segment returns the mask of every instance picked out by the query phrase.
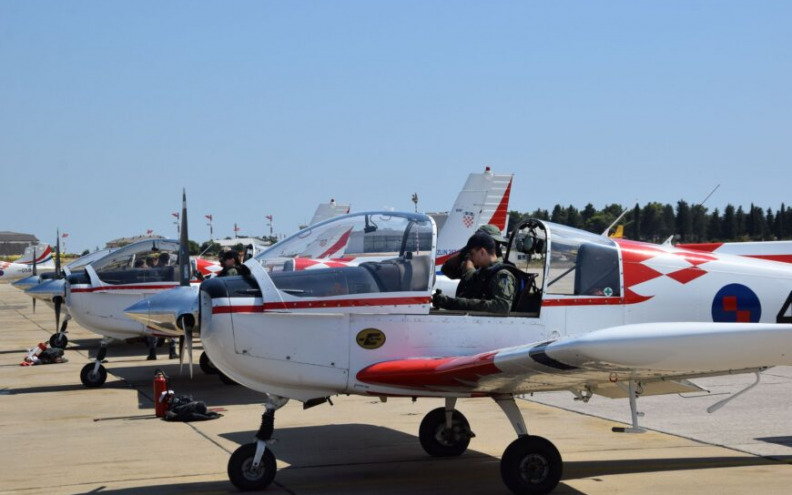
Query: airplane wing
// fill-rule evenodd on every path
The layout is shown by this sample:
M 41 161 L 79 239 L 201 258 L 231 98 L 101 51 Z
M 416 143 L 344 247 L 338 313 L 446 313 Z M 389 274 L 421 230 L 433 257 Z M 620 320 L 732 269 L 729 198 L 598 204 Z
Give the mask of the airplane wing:
M 515 394 L 555 390 L 589 391 L 610 397 L 627 397 L 624 384 L 631 380 L 640 381 L 644 387 L 643 395 L 670 393 L 698 390 L 696 386 L 686 381 L 690 378 L 760 370 L 771 366 L 792 364 L 792 325 L 751 323 L 692 323 L 669 322 L 616 326 L 567 339 L 541 342 L 468 356 L 432 357 L 386 361 L 369 366 L 358 372 L 357 379 L 362 382 L 391 389 L 472 394 Z

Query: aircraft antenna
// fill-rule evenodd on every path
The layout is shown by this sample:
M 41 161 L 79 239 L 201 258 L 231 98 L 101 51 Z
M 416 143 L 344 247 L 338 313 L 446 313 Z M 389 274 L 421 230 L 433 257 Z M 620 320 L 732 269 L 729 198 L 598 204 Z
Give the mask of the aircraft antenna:
M 629 209 L 625 207 L 617 218 L 600 234 L 606 238 L 609 232 L 624 216 L 629 210 Z M 635 203 L 637 204 L 638 202 L 637 197 Z
M 712 190 L 701 202 L 695 205 L 694 206 L 694 207 L 699 206 L 703 206 L 703 205 L 715 192 L 720 186 L 720 184 L 718 184 Z

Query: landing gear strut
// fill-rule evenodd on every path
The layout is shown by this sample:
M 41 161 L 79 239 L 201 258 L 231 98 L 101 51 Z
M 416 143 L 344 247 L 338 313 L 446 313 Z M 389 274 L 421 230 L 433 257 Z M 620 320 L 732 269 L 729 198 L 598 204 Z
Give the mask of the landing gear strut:
M 234 452 L 229 460 L 227 470 L 230 481 L 239 489 L 243 491 L 264 490 L 274 479 L 276 472 L 276 460 L 269 447 L 274 429 L 274 415 L 276 410 L 285 405 L 288 399 L 276 396 L 268 396 L 260 428 L 256 434 L 256 442 L 243 445 Z
M 68 323 L 71 318 L 70 314 L 67 314 L 58 332 L 52 334 L 49 340 L 50 347 L 56 348 L 65 349 L 68 344 L 68 339 L 66 335 Z
M 83 385 L 88 388 L 95 388 L 100 387 L 105 383 L 107 376 L 107 371 L 101 363 L 103 362 L 107 352 L 107 341 L 102 339 L 95 361 L 84 366 L 81 371 L 80 376 Z
M 422 420 L 419 430 L 419 438 L 421 445 L 428 454 L 435 457 L 451 457 L 458 456 L 466 451 L 470 441 L 475 435 L 470 429 L 469 423 L 463 414 L 454 409 L 456 398 L 447 398 L 445 407 L 432 410 Z
M 562 475 L 563 463 L 561 456 L 556 447 L 549 441 L 541 437 L 528 435 L 527 428 L 512 395 L 494 397 L 496 402 L 504 412 L 510 421 L 518 436 L 516 440 L 509 445 L 502 456 L 500 468 L 502 478 L 507 487 L 515 494 L 539 495 L 548 493 L 556 487 Z

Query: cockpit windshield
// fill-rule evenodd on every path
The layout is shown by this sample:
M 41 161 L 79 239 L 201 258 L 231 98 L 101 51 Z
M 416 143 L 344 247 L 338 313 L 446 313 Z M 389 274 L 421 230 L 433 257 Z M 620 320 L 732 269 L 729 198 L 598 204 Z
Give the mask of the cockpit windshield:
M 128 245 L 113 252 L 95 262 L 92 266 L 102 282 L 110 284 L 125 284 L 155 282 L 174 282 L 179 280 L 178 272 L 179 268 L 178 261 L 179 242 L 170 240 L 147 240 Z
M 71 271 L 75 271 L 81 269 L 90 264 L 106 256 L 116 250 L 113 248 L 107 248 L 105 249 L 99 250 L 81 257 L 67 264 L 66 267 Z
M 551 294 L 599 296 L 620 296 L 619 254 L 615 242 L 606 237 L 560 225 L 546 223 L 550 233 L 550 248 L 549 271 L 545 292 Z
M 300 269 L 303 262 L 318 261 L 333 261 L 343 263 L 355 259 L 368 260 L 434 254 L 434 223 L 427 215 L 390 212 L 370 212 L 347 215 L 328 220 L 307 228 L 261 252 L 256 258 L 268 271 L 289 270 Z
M 434 221 L 426 215 L 394 212 L 369 212 L 341 216 L 312 226 L 272 246 L 247 263 L 258 263 L 269 272 L 273 283 L 281 290 L 295 297 L 322 297 L 383 292 L 428 291 L 433 281 L 436 232 Z

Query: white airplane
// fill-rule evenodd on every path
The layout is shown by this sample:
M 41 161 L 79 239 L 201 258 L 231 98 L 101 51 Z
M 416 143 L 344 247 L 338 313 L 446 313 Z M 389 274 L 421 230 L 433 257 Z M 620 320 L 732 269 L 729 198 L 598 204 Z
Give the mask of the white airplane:
M 68 312 L 74 320 L 83 327 L 103 337 L 95 360 L 81 370 L 81 381 L 87 387 L 101 387 L 106 380 L 107 372 L 102 363 L 106 356 L 108 343 L 113 339 L 122 340 L 149 336 L 174 338 L 183 336 L 182 322 L 176 322 L 162 331 L 126 317 L 123 311 L 128 307 L 153 295 L 179 287 L 194 286 L 197 295 L 198 280 L 197 273 L 205 277 L 211 277 L 221 270 L 219 263 L 199 257 L 190 259 L 187 253 L 187 226 L 186 195 L 183 195 L 183 204 L 181 216 L 181 240 L 158 239 L 141 241 L 120 248 L 98 259 L 95 258 L 67 276 L 65 280 L 65 300 Z M 29 292 L 54 301 L 57 316 L 61 287 L 54 283 L 44 287 L 36 287 Z M 59 346 L 66 345 L 65 335 L 62 330 L 52 337 Z M 202 361 L 204 371 L 216 372 L 204 357 Z M 150 358 L 157 355 L 152 346 L 149 350 Z M 155 257 L 158 261 L 156 266 L 148 266 Z M 189 265 L 178 263 L 189 258 Z M 173 347 L 170 354 L 176 354 Z
M 36 301 L 41 300 L 55 311 L 55 333 L 50 337 L 49 342 L 52 347 L 65 348 L 68 344 L 67 329 L 71 316 L 67 308 L 63 307 L 66 296 L 66 278 L 73 273 L 83 269 L 91 263 L 113 252 L 115 249 L 108 248 L 90 253 L 70 262 L 59 271 L 57 270 L 40 275 L 34 275 L 14 282 L 14 286 L 24 291 L 33 298 L 34 310 Z M 62 311 L 64 315 L 63 325 L 59 324 Z
M 0 261 L 0 281 L 11 280 L 18 280 L 33 275 L 34 267 L 38 270 L 50 270 L 55 268 L 52 252 L 52 248 L 46 244 L 41 244 L 34 246 L 29 246 L 21 257 L 12 262 Z
M 437 250 L 439 260 L 445 260 L 461 248 L 481 224 L 493 224 L 503 231 L 506 225 L 508 205 L 513 174 L 494 174 L 489 167 L 482 173 L 470 173 L 445 222 Z M 369 251 L 362 256 L 362 238 L 359 233 L 352 234 L 352 227 L 336 219 L 344 217 L 330 216 L 329 220 L 322 221 L 303 230 L 299 234 L 306 242 L 285 244 L 279 242 L 264 251 L 269 258 L 284 259 L 284 264 L 276 269 L 290 271 L 297 271 L 354 266 L 384 258 L 377 252 L 378 246 L 368 246 Z M 154 331 L 175 337 L 181 334 L 181 327 L 189 328 L 187 339 L 191 338 L 192 331 L 198 330 L 196 326 L 198 310 L 198 286 L 181 287 L 160 293 L 128 308 L 125 313 L 130 318 L 140 322 Z M 457 283 L 438 273 L 435 278 L 437 287 L 453 294 Z M 200 356 L 201 369 L 207 373 L 216 372 L 205 353 Z M 363 228 L 365 232 L 376 231 L 378 227 L 368 218 Z M 320 204 L 315 219 L 321 210 L 326 213 L 329 209 Z
M 209 275 L 207 268 L 215 263 L 200 258 L 191 260 L 187 251 L 187 230 L 186 195 L 183 194 L 181 240 L 155 239 L 140 241 L 120 248 L 83 266 L 81 270 L 73 272 L 65 278 L 65 303 L 72 318 L 83 327 L 103 337 L 95 362 L 86 365 L 81 371 L 81 381 L 87 387 L 99 387 L 106 381 L 107 373 L 102 364 L 107 352 L 107 345 L 112 339 L 125 340 L 135 338 L 161 335 L 146 330 L 143 325 L 124 317 L 123 309 L 137 301 L 156 293 L 182 285 L 200 282 L 193 276 L 203 270 L 203 275 Z M 60 288 L 54 285 L 48 292 L 46 287 L 39 287 L 29 290 L 45 297 L 58 298 Z M 171 354 L 176 352 L 172 347 Z
M 771 366 L 792 364 L 792 265 L 609 238 L 539 220 L 527 220 L 512 233 L 507 253 L 519 287 L 509 315 L 431 309 L 437 235 L 434 222 L 424 214 L 371 212 L 337 218 L 323 225 L 351 227 L 348 254 L 392 254 L 391 258 L 323 270 L 279 271 L 290 260 L 282 255 L 309 244 L 320 229 L 302 231 L 246 263 L 252 276 L 209 279 L 202 284 L 197 314 L 203 347 L 214 364 L 235 382 L 269 395 L 256 441 L 242 446 L 229 459 L 228 472 L 233 485 L 242 490 L 262 490 L 275 478 L 276 462 L 269 444 L 274 426 L 274 411 L 291 399 L 302 401 L 306 407 L 321 404 L 334 395 L 351 394 L 385 398 L 444 397 L 446 405 L 428 413 L 419 427 L 420 444 L 432 456 L 462 455 L 473 436 L 467 420 L 455 407 L 458 397 L 493 399 L 502 409 L 519 437 L 503 452 L 500 469 L 504 484 L 516 494 L 552 492 L 562 475 L 563 461 L 556 447 L 546 439 L 529 434 L 515 395 L 567 389 L 576 398 L 587 402 L 593 395 L 629 399 L 632 424 L 622 432 L 639 432 L 637 400 L 640 396 L 699 391 L 692 379 L 726 374 L 759 373 Z

